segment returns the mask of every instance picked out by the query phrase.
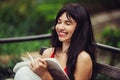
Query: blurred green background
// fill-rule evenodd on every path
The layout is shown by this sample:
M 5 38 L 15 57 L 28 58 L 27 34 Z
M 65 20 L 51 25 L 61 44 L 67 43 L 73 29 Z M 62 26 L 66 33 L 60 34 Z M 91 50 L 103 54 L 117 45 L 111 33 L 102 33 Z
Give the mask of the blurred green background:
M 20 37 L 25 36 L 37 35 L 51 33 L 52 25 L 53 27 L 53 22 L 58 11 L 62 6 L 68 3 L 75 2 L 75 3 L 79 3 L 82 5 L 87 8 L 91 16 L 91 19 L 93 26 L 94 33 L 96 41 L 97 42 L 101 43 L 120 48 L 120 0 L 0 0 L 0 38 Z M 0 44 L 0 65 L 1 71 L 4 67 L 6 69 L 1 73 L 5 73 L 4 74 L 0 75 L 0 77 L 13 77 L 13 74 L 10 74 L 13 71 L 10 71 L 10 73 L 6 73 L 4 71 L 8 69 L 12 69 L 15 64 L 19 61 L 21 61 L 20 56 L 26 54 L 26 51 L 30 52 L 31 54 L 34 53 L 39 53 L 39 51 L 42 46 L 46 46 L 48 47 L 50 46 L 49 42 L 51 41 L 49 40 L 40 40 L 36 41 L 23 42 L 15 43 L 8 43 Z M 99 57 L 98 61 L 105 60 L 105 63 L 111 64 L 111 60 L 115 63 L 119 64 L 111 58 L 110 52 L 108 52 L 102 51 L 100 55 L 99 53 L 100 59 Z M 111 80 L 113 79 L 103 77 L 102 78 L 101 75 L 98 78 L 98 80 Z M 103 57 L 104 53 L 106 53 L 106 57 Z M 119 59 L 118 55 L 116 58 Z M 3 75 L 6 74 L 8 74 L 9 75 Z

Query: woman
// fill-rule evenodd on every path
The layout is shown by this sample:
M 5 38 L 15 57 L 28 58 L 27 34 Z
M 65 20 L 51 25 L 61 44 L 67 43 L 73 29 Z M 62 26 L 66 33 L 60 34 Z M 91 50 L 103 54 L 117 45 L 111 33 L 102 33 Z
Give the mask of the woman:
M 43 57 L 47 57 L 56 58 L 56 59 L 60 64 L 67 74 L 69 76 L 70 80 L 94 80 L 95 72 L 95 55 L 94 57 L 95 49 L 95 42 L 93 34 L 92 29 L 90 18 L 88 11 L 83 7 L 78 4 L 76 4 L 72 3 L 65 6 L 59 11 L 56 17 L 54 27 L 52 34 L 52 48 L 48 48 L 48 49 L 44 51 Z M 39 76 L 44 80 L 53 80 L 53 79 L 52 75 L 48 72 L 47 68 L 47 64 L 45 60 L 41 58 L 38 58 L 31 62 L 30 65 L 31 70 Z

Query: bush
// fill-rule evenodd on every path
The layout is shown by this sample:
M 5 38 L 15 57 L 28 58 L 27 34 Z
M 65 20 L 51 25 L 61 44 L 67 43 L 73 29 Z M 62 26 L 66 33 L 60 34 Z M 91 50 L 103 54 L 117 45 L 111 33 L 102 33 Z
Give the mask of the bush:
M 102 40 L 103 38 L 102 42 L 108 45 L 120 48 L 120 30 L 116 28 L 113 28 L 107 27 L 103 30 L 102 35 Z
M 24 42 L 16 43 L 2 44 L 0 46 L 0 52 L 1 50 L 0 54 L 15 54 L 19 55 L 26 52 L 26 51 L 31 52 L 35 51 L 39 51 L 40 47 L 43 46 L 49 46 L 50 40 L 43 40 L 45 41 L 42 40 L 40 41 L 36 41 Z

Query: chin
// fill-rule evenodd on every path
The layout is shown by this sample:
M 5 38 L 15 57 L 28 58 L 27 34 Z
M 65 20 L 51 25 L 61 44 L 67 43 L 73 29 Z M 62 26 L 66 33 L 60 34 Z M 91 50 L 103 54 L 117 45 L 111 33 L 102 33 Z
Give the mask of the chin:
M 62 42 L 66 40 L 62 38 L 59 38 L 59 42 L 60 41 Z
M 70 40 L 69 39 L 61 38 L 59 38 L 60 43 L 61 42 L 65 42 Z
M 61 42 L 65 41 L 63 39 L 59 39 L 60 43 Z

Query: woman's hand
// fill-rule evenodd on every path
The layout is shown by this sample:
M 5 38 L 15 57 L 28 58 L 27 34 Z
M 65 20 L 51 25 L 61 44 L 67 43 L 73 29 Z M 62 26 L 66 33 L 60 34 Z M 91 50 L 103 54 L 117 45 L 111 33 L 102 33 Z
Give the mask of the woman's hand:
M 51 75 L 50 74 L 47 69 L 47 63 L 44 59 L 40 58 L 35 58 L 37 59 L 33 59 L 35 60 L 30 63 L 30 67 L 34 73 L 35 73 L 43 79 L 41 80 L 53 80 Z

